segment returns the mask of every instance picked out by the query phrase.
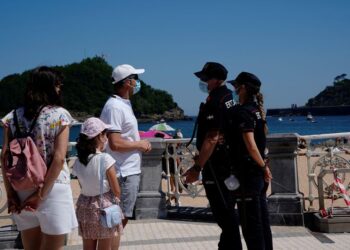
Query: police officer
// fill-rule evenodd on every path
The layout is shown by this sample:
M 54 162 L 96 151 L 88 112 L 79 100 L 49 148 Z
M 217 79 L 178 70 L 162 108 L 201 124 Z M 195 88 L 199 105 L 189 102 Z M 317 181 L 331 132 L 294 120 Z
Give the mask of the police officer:
M 215 62 L 207 62 L 201 71 L 194 73 L 200 80 L 199 86 L 202 91 L 209 94 L 205 103 L 201 105 L 197 120 L 198 124 L 196 147 L 199 151 L 198 159 L 193 167 L 184 174 L 187 184 L 198 180 L 199 173 L 202 171 L 202 179 L 212 212 L 216 221 L 222 230 L 220 241 L 218 245 L 219 249 L 242 249 L 239 230 L 238 221 L 235 211 L 235 202 L 234 197 L 227 188 L 224 183 L 230 174 L 230 166 L 228 146 L 229 146 L 228 130 L 231 130 L 229 122 L 233 107 L 235 103 L 232 97 L 232 91 L 226 87 L 227 69 L 222 65 Z
M 238 96 L 240 105 L 235 106 L 234 112 L 232 118 L 234 135 L 232 140 L 231 151 L 235 165 L 235 169 L 240 183 L 240 187 L 235 193 L 239 211 L 239 215 L 243 233 L 248 249 L 272 249 L 272 238 L 267 207 L 266 196 L 266 191 L 268 184 L 272 177 L 271 173 L 268 166 L 265 162 L 266 134 L 267 132 L 266 118 L 263 106 L 263 98 L 260 92 L 261 81 L 255 75 L 247 72 L 243 72 L 238 75 L 236 79 L 228 82 L 233 85 Z

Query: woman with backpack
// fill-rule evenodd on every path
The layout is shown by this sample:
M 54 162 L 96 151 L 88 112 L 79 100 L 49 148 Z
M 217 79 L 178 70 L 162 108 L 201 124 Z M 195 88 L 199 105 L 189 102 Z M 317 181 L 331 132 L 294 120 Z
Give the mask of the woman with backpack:
M 45 66 L 34 69 L 31 73 L 30 78 L 26 86 L 24 101 L 24 105 L 7 114 L 1 121 L 4 126 L 3 150 L 1 155 L 2 171 L 8 202 L 8 212 L 12 214 L 18 229 L 21 233 L 22 241 L 25 249 L 33 250 L 42 249 L 63 249 L 66 235 L 78 226 L 75 214 L 70 179 L 70 173 L 65 159 L 67 150 L 69 135 L 69 128 L 73 121 L 68 111 L 61 106 L 62 75 L 54 69 Z M 29 155 L 24 164 L 31 176 L 23 178 L 26 185 L 19 184 L 9 173 L 10 170 L 20 175 L 17 168 L 22 162 L 13 160 L 16 156 L 11 153 L 13 149 L 13 143 L 20 141 L 20 135 L 26 135 L 28 140 L 34 142 L 31 153 L 38 160 L 43 160 L 44 166 L 39 169 L 39 165 L 31 164 Z M 26 184 L 33 182 L 32 187 Z
M 108 228 L 101 225 L 101 209 L 112 206 L 115 203 L 120 201 L 120 189 L 115 168 L 115 161 L 113 157 L 107 153 L 102 153 L 108 142 L 106 131 L 110 127 L 97 118 L 93 117 L 86 120 L 82 125 L 81 130 L 76 147 L 77 148 L 78 158 L 74 164 L 72 174 L 78 177 L 79 182 L 81 186 L 81 192 L 76 205 L 76 212 L 79 224 L 79 234 L 83 239 L 83 250 L 97 249 L 102 250 L 110 250 L 112 245 L 112 241 L 114 237 L 122 227 L 121 219 L 119 226 Z
M 248 249 L 272 250 L 273 249 L 266 195 L 266 190 L 272 177 L 269 167 L 266 163 L 265 148 L 266 150 L 266 136 L 267 132 L 266 117 L 263 107 L 263 97 L 260 92 L 261 82 L 255 75 L 247 72 L 242 72 L 237 76 L 235 80 L 227 81 L 235 87 L 235 92 L 239 98 L 239 105 L 235 106 L 232 117 L 234 138 L 232 140 L 232 152 L 234 165 L 234 169 L 240 184 L 239 188 L 232 193 L 237 202 L 243 235 L 247 245 Z

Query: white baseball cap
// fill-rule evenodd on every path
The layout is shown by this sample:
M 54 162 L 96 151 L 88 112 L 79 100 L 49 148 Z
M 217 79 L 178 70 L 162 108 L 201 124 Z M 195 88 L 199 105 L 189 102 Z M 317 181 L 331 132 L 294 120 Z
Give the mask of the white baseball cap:
M 112 77 L 114 80 L 112 83 L 114 84 L 126 78 L 131 75 L 136 74 L 141 74 L 145 72 L 145 70 L 143 69 L 136 69 L 132 66 L 127 64 L 122 64 L 124 65 L 119 65 L 116 67 L 114 69 L 112 73 Z

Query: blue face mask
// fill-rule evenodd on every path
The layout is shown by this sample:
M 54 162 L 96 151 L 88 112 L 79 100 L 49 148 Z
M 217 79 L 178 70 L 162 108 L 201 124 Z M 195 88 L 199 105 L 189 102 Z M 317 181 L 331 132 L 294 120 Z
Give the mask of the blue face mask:
M 207 94 L 209 93 L 208 88 L 208 83 L 207 83 L 203 81 L 199 81 L 199 89 L 203 92 Z
M 141 84 L 140 80 L 135 80 L 136 82 L 135 87 L 133 89 L 133 95 L 134 95 L 139 92 L 141 88 Z
M 232 98 L 234 102 L 234 106 L 235 105 L 239 104 L 239 97 L 236 91 L 233 91 L 232 94 Z

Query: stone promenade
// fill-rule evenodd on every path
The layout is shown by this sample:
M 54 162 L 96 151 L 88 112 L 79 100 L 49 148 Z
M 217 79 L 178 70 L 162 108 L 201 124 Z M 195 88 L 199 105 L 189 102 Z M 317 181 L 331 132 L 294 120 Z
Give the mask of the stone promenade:
M 215 223 L 166 220 L 142 220 L 138 221 L 131 221 L 125 229 L 120 250 L 160 250 L 191 249 L 195 250 L 212 249 L 217 249 L 217 245 L 219 238 L 220 230 Z M 290 249 L 334 249 L 341 250 L 350 249 L 350 233 L 331 234 L 317 233 L 310 232 L 307 228 L 301 227 L 292 227 L 272 226 L 273 235 L 274 249 L 279 249 L 283 250 Z M 82 249 L 81 240 L 76 231 L 75 232 L 69 235 L 68 242 L 69 246 L 64 249 Z

